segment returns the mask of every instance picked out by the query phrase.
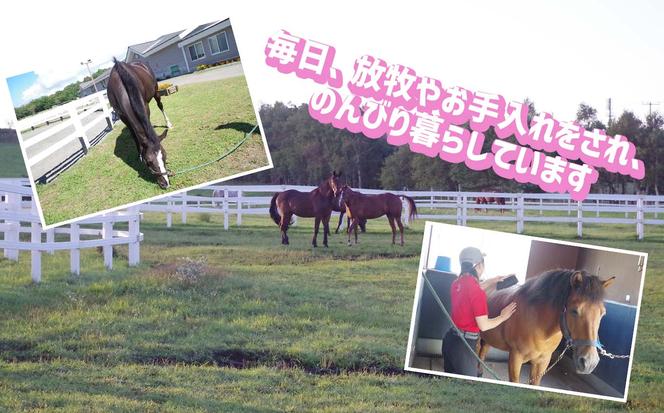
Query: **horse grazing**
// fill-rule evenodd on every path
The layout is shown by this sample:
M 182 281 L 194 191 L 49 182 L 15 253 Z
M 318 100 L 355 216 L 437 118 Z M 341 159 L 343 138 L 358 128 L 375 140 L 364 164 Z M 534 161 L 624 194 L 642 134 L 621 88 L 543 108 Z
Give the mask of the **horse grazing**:
M 539 385 L 554 352 L 564 337 L 567 348 L 572 348 L 575 367 L 578 374 L 590 374 L 599 362 L 598 348 L 602 349 L 598 339 L 598 331 L 601 319 L 606 311 L 603 302 L 605 290 L 613 281 L 615 277 L 603 280 L 584 271 L 558 269 L 548 271 L 534 278 L 530 279 L 523 285 L 497 291 L 488 296 L 489 318 L 496 317 L 505 306 L 511 302 L 517 302 L 516 311 L 509 319 L 495 328 L 481 333 L 479 357 L 483 360 L 491 346 L 509 352 L 508 370 L 510 382 L 519 382 L 522 363 L 531 362 L 530 377 L 530 384 Z
M 139 157 L 156 178 L 159 185 L 162 189 L 168 188 L 170 184 L 166 167 L 166 152 L 161 143 L 166 137 L 168 129 L 158 136 L 150 122 L 150 116 L 149 101 L 154 98 L 165 119 L 168 128 L 173 127 L 164 110 L 158 91 L 157 79 L 150 67 L 140 62 L 125 63 L 118 61 L 114 58 L 114 64 L 109 77 L 107 91 L 110 104 L 123 122 L 130 129 L 138 151 Z
M 342 174 L 335 171 L 329 177 L 316 188 L 309 192 L 302 192 L 295 190 L 289 190 L 277 193 L 272 197 L 269 210 L 271 218 L 281 228 L 282 244 L 288 245 L 289 241 L 287 231 L 293 215 L 301 217 L 311 217 L 315 218 L 314 232 L 312 243 L 313 247 L 317 247 L 317 237 L 321 221 L 323 222 L 324 230 L 324 237 L 323 244 L 326 248 L 328 244 L 329 222 L 332 210 L 334 194 L 338 187 L 338 179 Z
M 396 232 L 396 224 L 399 227 L 401 239 L 400 245 L 404 245 L 403 226 L 401 221 L 402 205 L 400 197 L 391 193 L 387 193 L 372 195 L 367 195 L 354 191 L 346 185 L 345 185 L 338 190 L 340 205 L 345 205 L 346 209 L 346 213 L 351 220 L 351 225 L 347 228 L 348 238 L 348 245 L 351 245 L 351 231 L 355 232 L 355 244 L 357 244 L 357 227 L 362 219 L 373 219 L 386 215 L 392 230 L 392 244 L 395 244 Z M 415 218 L 417 213 L 416 205 L 413 199 L 402 194 L 402 197 L 408 201 L 410 210 L 409 215 L 411 220 Z

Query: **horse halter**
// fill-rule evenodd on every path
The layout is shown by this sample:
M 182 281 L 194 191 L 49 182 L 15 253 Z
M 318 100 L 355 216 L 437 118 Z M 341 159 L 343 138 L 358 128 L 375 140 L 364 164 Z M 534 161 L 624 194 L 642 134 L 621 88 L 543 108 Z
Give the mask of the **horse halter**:
M 560 327 L 564 337 L 567 347 L 574 347 L 589 346 L 596 347 L 599 351 L 603 350 L 603 346 L 599 340 L 577 339 L 572 338 L 566 318 L 567 309 L 566 305 L 561 313 L 560 320 Z

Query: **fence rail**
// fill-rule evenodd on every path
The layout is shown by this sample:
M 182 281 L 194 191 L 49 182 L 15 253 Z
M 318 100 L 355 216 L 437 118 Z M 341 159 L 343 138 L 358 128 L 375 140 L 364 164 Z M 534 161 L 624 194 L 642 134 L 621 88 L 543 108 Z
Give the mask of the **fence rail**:
M 42 253 L 52 253 L 62 250 L 70 250 L 70 269 L 73 274 L 80 274 L 80 249 L 101 247 L 105 267 L 110 270 L 113 265 L 113 245 L 128 245 L 128 262 L 130 266 L 137 265 L 140 261 L 140 243 L 143 239 L 143 235 L 140 231 L 140 213 L 138 208 L 98 216 L 78 221 L 69 225 L 46 230 L 42 230 L 35 202 L 28 182 L 24 180 L 0 180 L 0 233 L 4 236 L 0 243 L 0 248 L 7 259 L 18 261 L 20 251 L 29 251 L 31 255 L 31 272 L 32 280 L 37 283 L 41 282 L 42 268 L 41 261 Z M 128 230 L 117 230 L 112 227 L 119 223 L 126 224 Z
M 29 168 L 44 160 L 78 139 L 84 152 L 87 153 L 91 145 L 88 133 L 95 126 L 102 121 L 106 121 L 108 127 L 112 129 L 113 123 L 112 110 L 105 91 L 101 91 L 48 110 L 18 121 L 16 129 L 22 132 L 33 130 L 44 125 L 49 126 L 53 123 L 56 125 L 48 128 L 27 139 L 23 139 L 23 147 L 27 150 L 50 139 L 69 128 L 73 127 L 74 131 L 58 139 L 37 153 L 29 155 L 27 161 Z M 83 126 L 83 119 L 100 110 L 103 114 Z
M 470 221 L 492 221 L 515 222 L 517 233 L 523 233 L 526 222 L 577 223 L 577 236 L 582 237 L 584 224 L 624 224 L 635 225 L 637 239 L 643 239 L 646 225 L 664 225 L 664 219 L 659 219 L 659 214 L 664 214 L 664 196 L 592 194 L 582 202 L 572 201 L 568 195 L 541 193 L 502 193 L 434 191 L 392 191 L 393 193 L 413 197 L 420 212 L 417 217 L 432 220 L 448 220 L 464 226 Z M 224 215 L 224 229 L 229 229 L 231 215 L 235 215 L 237 225 L 242 225 L 242 215 L 265 215 L 269 213 L 269 204 L 273 193 L 290 189 L 309 191 L 316 187 L 310 186 L 258 185 L 214 185 L 199 190 L 186 192 L 141 205 L 141 211 L 160 212 L 165 213 L 167 226 L 171 227 L 174 214 L 179 214 L 183 223 L 187 222 L 187 213 L 207 213 Z M 505 205 L 491 204 L 479 205 L 476 199 L 480 197 L 491 198 L 503 198 Z M 361 193 L 370 194 L 383 193 L 383 190 L 359 189 Z M 404 207 L 404 221 L 408 224 L 408 218 Z

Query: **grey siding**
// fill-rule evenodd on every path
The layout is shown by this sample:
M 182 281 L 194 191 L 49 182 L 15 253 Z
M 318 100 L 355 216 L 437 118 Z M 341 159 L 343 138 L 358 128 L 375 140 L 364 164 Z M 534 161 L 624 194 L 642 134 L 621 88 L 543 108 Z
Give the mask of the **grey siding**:
M 195 42 L 188 43 L 183 46 L 188 64 L 189 64 L 190 71 L 195 71 L 198 65 L 216 63 L 220 61 L 227 60 L 239 57 L 239 54 L 232 29 L 232 27 L 227 27 L 223 29 L 215 31 L 206 36 L 202 39 Z M 212 55 L 208 38 L 209 39 L 223 32 L 226 33 L 229 49 L 227 51 Z M 192 61 L 189 52 L 189 47 L 198 42 L 202 41 L 205 54 L 205 57 Z
M 158 80 L 160 80 L 172 77 L 178 75 L 171 71 L 171 66 L 177 65 L 181 74 L 186 74 L 187 70 L 182 51 L 177 45 L 177 43 L 175 43 L 154 54 L 147 57 L 147 62 L 154 72 Z

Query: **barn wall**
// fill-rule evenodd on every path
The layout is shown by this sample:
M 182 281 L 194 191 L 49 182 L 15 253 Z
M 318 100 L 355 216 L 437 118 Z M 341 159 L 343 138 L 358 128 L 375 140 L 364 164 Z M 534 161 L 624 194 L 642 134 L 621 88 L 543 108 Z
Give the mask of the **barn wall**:
M 537 276 L 548 270 L 561 268 L 566 269 L 574 269 L 577 264 L 579 247 L 570 246 L 534 240 L 532 240 L 526 279 Z
M 607 299 L 622 303 L 636 305 L 640 286 L 641 274 L 638 268 L 639 256 L 606 251 L 587 249 L 580 250 L 577 268 L 586 270 L 592 274 L 598 275 L 603 279 L 616 276 L 614 283 L 606 290 Z

